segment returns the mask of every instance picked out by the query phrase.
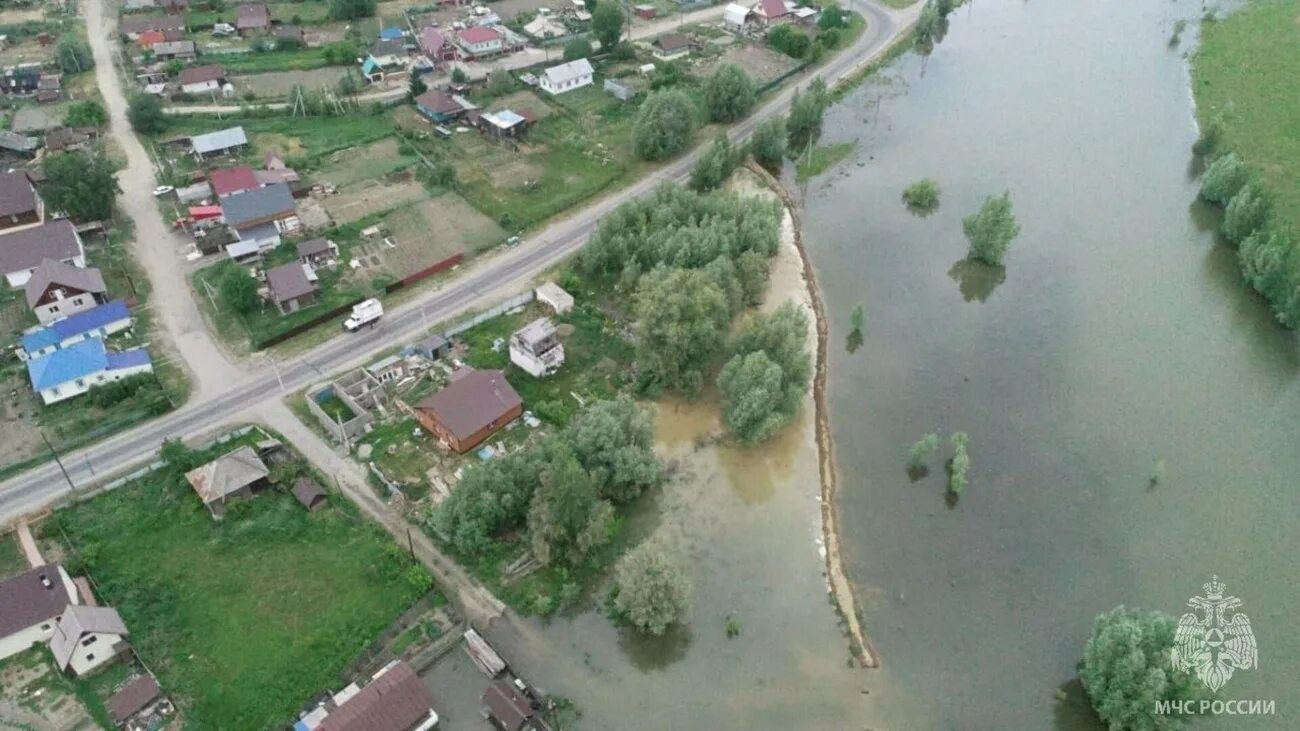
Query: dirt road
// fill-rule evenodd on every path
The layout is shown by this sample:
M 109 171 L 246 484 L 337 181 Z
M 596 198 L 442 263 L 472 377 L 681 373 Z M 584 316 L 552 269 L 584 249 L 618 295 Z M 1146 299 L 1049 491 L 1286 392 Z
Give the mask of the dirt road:
M 135 231 L 134 255 L 146 272 L 153 288 L 150 306 L 177 351 L 194 384 L 194 399 L 202 400 L 216 396 L 239 378 L 241 373 L 208 334 L 187 282 L 188 268 L 183 265 L 181 240 L 165 225 L 152 193 L 156 183 L 151 158 L 132 131 L 126 118 L 127 102 L 121 79 L 113 63 L 117 35 L 116 21 L 105 14 L 104 0 L 89 0 L 85 5 L 87 30 L 95 61 L 96 80 L 109 115 L 109 135 L 126 157 L 126 165 L 117 176 L 122 192 L 117 201 L 119 213 L 133 222 Z

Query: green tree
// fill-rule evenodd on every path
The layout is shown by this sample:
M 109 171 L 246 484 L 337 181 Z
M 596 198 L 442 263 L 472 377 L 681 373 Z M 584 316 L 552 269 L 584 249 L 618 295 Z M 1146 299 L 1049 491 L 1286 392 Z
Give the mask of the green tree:
M 731 344 L 732 357 L 717 376 L 725 421 L 730 432 L 743 442 L 752 444 L 766 440 L 793 419 L 807 390 L 811 374 L 811 360 L 807 335 L 808 321 L 803 311 L 791 303 L 786 303 L 769 315 L 757 315 L 748 321 Z
M 823 31 L 844 28 L 847 24 L 844 11 L 839 6 L 838 2 L 832 1 L 823 7 L 817 23 L 819 29 Z
M 662 465 L 653 450 L 654 436 L 654 419 L 650 410 L 639 405 L 629 397 L 622 395 L 616 399 L 595 401 L 577 414 L 565 432 L 565 438 L 576 456 L 593 480 L 601 497 L 617 502 L 625 502 L 639 496 L 644 490 L 661 484 L 664 478 Z
M 963 219 L 963 230 L 970 243 L 970 258 L 991 265 L 1000 265 L 1010 243 L 1020 232 L 1020 228 L 1014 216 L 1008 192 L 1004 192 L 1001 196 L 991 196 L 987 198 L 979 211 Z
M 89 45 L 74 33 L 64 33 L 58 40 L 56 46 L 56 54 L 59 66 L 62 71 L 69 74 L 79 73 L 93 68 L 94 64 L 93 56 Z
M 937 449 L 939 441 L 938 435 L 934 433 L 928 433 L 910 447 L 908 454 L 908 468 L 912 471 L 917 471 L 923 468 L 926 459 Z
M 83 221 L 107 220 L 112 216 L 115 196 L 121 192 L 116 179 L 117 167 L 100 148 L 90 152 L 71 152 L 55 153 L 44 158 L 41 165 L 47 179 L 41 190 L 47 206 L 51 210 L 65 213 L 74 220 Z
M 824 112 L 829 101 L 825 89 L 824 83 L 818 76 L 805 94 L 796 92 L 792 100 L 791 110 L 786 124 L 790 154 L 795 155 L 813 144 L 820 138 Z
M 427 165 L 422 165 L 417 168 L 417 177 L 426 188 L 434 191 L 447 189 L 455 186 L 457 179 L 457 172 L 455 166 L 449 162 L 439 160 Z
M 750 250 L 742 253 L 736 260 L 736 274 L 740 284 L 744 299 L 744 306 L 758 306 L 762 301 L 769 273 L 769 259 L 756 251 Z
M 236 266 L 231 268 L 221 277 L 218 287 L 219 296 L 225 306 L 238 314 L 245 315 L 252 313 L 260 304 L 257 281 L 246 271 L 241 267 Z
M 692 169 L 688 184 L 691 189 L 700 192 L 706 192 L 720 187 L 731 174 L 737 161 L 736 156 L 725 134 L 719 133 L 712 144 L 700 155 Z
M 453 83 L 461 84 L 468 83 L 469 78 L 466 72 L 461 67 L 456 67 L 452 69 L 450 77 Z
M 412 101 L 429 90 L 421 75 L 411 73 L 408 85 L 407 100 Z
M 936 0 L 927 0 L 918 19 L 915 30 L 916 42 L 921 45 L 929 45 L 933 43 L 940 33 L 943 22 L 943 17 L 939 11 Z
M 1120 606 L 1095 618 L 1092 636 L 1085 644 L 1083 658 L 1079 666 L 1079 679 L 1100 719 L 1113 731 L 1172 731 L 1185 727 L 1186 719 L 1178 714 L 1156 715 L 1157 704 L 1163 701 L 1189 701 L 1200 697 L 1195 681 L 1188 673 L 1173 669 L 1171 659 L 1176 623 L 1174 618 L 1162 612 L 1131 609 Z
M 1242 187 L 1246 185 L 1249 177 L 1248 171 L 1238 155 L 1230 152 L 1215 159 L 1203 175 L 1200 196 L 1207 201 L 1226 206 Z
M 622 33 L 625 19 L 617 1 L 613 0 L 608 0 L 604 2 L 598 2 L 591 19 L 590 24 L 591 33 L 600 43 L 603 50 L 613 50 L 617 45 Z
M 696 127 L 698 112 L 694 102 L 682 91 L 671 89 L 652 92 L 639 109 L 635 122 L 633 133 L 634 151 L 638 157 L 648 160 L 662 160 L 673 156 L 687 146 Z
M 784 120 L 778 117 L 773 117 L 762 122 L 756 127 L 750 142 L 750 151 L 756 162 L 768 170 L 775 173 L 780 171 L 786 151 L 786 144 L 787 134 Z
M 609 502 L 600 498 L 594 483 L 572 452 L 566 449 L 557 449 L 550 463 L 545 466 L 541 474 L 540 484 L 532 500 L 527 519 L 530 546 L 534 556 L 544 565 L 557 562 L 575 566 L 583 563 L 594 549 L 609 541 L 613 522 L 613 510 Z
M 563 55 L 563 60 L 567 62 L 590 57 L 593 52 L 591 43 L 585 38 L 577 38 L 570 41 L 564 46 Z
M 747 115 L 755 102 L 755 92 L 753 83 L 748 76 L 737 64 L 725 63 L 717 68 L 706 81 L 704 93 L 706 109 L 712 121 L 726 123 L 733 122 Z
M 970 460 L 967 450 L 968 439 L 965 432 L 955 432 L 950 439 L 954 453 L 949 468 L 949 480 L 948 491 L 954 495 L 960 495 L 968 481 L 967 475 L 970 467 Z
M 1239 244 L 1249 236 L 1266 225 L 1270 212 L 1270 203 L 1267 197 L 1257 192 L 1254 186 L 1246 184 L 1236 193 L 1228 203 L 1220 231 L 1226 240 L 1233 244 Z
M 693 394 L 698 392 L 703 383 L 704 372 L 724 341 L 730 320 L 727 298 L 722 290 L 701 270 L 659 267 L 642 277 L 635 295 L 634 308 L 638 338 L 636 362 L 648 388 L 666 387 Z
M 510 93 L 515 90 L 516 86 L 515 81 L 506 70 L 495 70 L 488 75 L 484 90 L 487 95 L 494 97 L 498 97 Z
M 64 125 L 71 127 L 100 127 L 107 123 L 107 113 L 99 102 L 92 100 L 84 100 L 73 103 L 68 109 L 64 118 Z
M 157 96 L 148 94 L 137 94 L 131 98 L 128 105 L 127 116 L 134 130 L 139 133 L 147 135 L 153 135 L 161 133 L 166 127 L 166 118 L 163 111 L 161 102 Z
M 615 588 L 617 593 L 613 603 L 617 613 L 637 630 L 654 635 L 662 635 L 668 627 L 684 618 L 689 603 L 690 583 L 684 572 L 660 543 L 646 542 L 636 547 L 619 562 L 615 572 Z
M 376 0 L 329 0 L 329 17 L 334 20 L 351 20 L 375 16 Z
M 811 40 L 805 32 L 793 25 L 781 24 L 771 29 L 767 35 L 767 42 L 769 46 L 793 58 L 802 59 L 807 55 L 811 46 Z
M 907 208 L 915 214 L 923 216 L 928 215 L 939 207 L 941 189 L 937 182 L 928 178 L 923 178 L 912 183 L 903 191 L 902 198 Z
M 1290 295 L 1292 281 L 1300 281 L 1293 276 L 1300 273 L 1300 252 L 1289 229 L 1274 230 L 1258 229 L 1239 244 L 1238 255 L 1245 279 L 1258 292 L 1275 304 L 1286 299 Z

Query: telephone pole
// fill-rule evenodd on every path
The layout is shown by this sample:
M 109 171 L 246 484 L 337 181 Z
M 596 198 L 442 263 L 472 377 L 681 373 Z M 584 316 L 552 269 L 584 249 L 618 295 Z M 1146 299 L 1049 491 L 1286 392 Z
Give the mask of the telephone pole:
M 61 460 L 60 456 L 44 433 L 43 429 L 37 429 L 43 441 L 49 450 L 69 486 L 71 492 L 76 493 L 76 487 Z

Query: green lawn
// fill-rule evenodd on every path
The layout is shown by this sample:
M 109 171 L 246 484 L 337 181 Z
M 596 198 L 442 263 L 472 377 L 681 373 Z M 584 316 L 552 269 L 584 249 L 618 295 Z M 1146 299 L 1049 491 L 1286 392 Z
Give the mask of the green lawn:
M 327 2 L 284 2 L 268 4 L 272 20 L 285 24 L 293 24 L 310 25 L 323 23 L 329 20 L 329 6 Z M 186 13 L 186 25 L 193 27 L 209 27 L 222 20 L 233 24 L 235 14 L 233 4 L 226 11 L 197 10 Z
M 1257 171 L 1275 202 L 1275 216 L 1294 225 L 1300 225 L 1300 94 L 1297 85 L 1300 75 L 1300 0 L 1255 0 L 1222 20 L 1202 23 L 1202 41 L 1193 66 L 1194 87 L 1203 128 L 1217 118 L 1224 120 L 1224 138 L 1220 148 L 1237 152 L 1249 166 Z
M 308 514 L 286 493 L 272 490 L 229 509 L 223 522 L 212 521 L 180 474 L 165 468 L 124 487 L 56 513 L 57 520 L 100 587 L 103 600 L 117 608 L 132 631 L 132 644 L 182 709 L 190 729 L 258 729 L 281 726 L 318 691 L 339 687 L 340 674 L 379 633 L 426 589 L 407 578 L 409 566 L 399 545 L 359 516 L 352 504 L 335 494 L 328 509 Z
M 226 54 L 222 56 L 221 65 L 228 73 L 247 74 L 280 71 L 308 70 L 326 67 L 331 65 L 326 59 L 322 48 L 300 48 L 289 50 L 279 50 L 241 54 Z
M 24 571 L 29 567 L 18 543 L 16 533 L 0 534 L 0 578 L 7 577 Z
M 393 134 L 393 125 L 387 116 L 363 114 L 332 117 L 318 116 L 303 118 L 277 113 L 273 116 L 229 116 L 219 119 L 211 115 L 181 115 L 170 117 L 165 136 L 201 134 L 234 126 L 242 126 L 253 144 L 244 156 L 251 162 L 261 163 L 261 156 L 269 149 L 276 149 L 286 156 L 288 162 L 301 170 L 312 170 L 327 155 L 343 149 L 372 142 Z

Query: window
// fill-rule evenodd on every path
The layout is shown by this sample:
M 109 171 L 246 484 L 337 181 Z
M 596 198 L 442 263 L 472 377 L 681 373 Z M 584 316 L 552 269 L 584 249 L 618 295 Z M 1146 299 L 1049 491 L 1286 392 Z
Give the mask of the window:
M 50 305 L 48 310 L 52 313 L 55 313 L 59 312 L 59 306 L 57 305 Z
M 91 662 L 95 659 L 95 655 L 93 654 L 89 654 L 85 657 L 87 662 Z
M 76 387 L 80 388 L 84 388 L 86 384 L 85 383 L 84 379 L 76 379 L 75 383 Z
M 50 629 L 51 625 L 47 623 L 41 625 L 41 631 L 47 631 Z
M 81 643 L 82 647 L 87 647 L 95 643 L 98 639 L 97 635 L 92 634 L 84 639 Z

